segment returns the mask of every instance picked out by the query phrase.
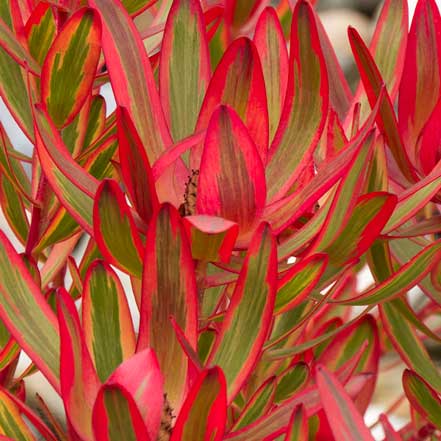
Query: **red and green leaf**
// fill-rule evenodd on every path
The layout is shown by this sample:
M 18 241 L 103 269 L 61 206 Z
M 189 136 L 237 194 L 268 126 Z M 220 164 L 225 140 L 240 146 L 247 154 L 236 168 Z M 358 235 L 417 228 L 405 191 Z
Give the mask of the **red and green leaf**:
M 156 193 L 155 185 L 151 168 L 146 152 L 126 109 L 120 107 L 117 111 L 117 121 L 119 145 L 119 154 L 121 170 L 125 185 L 136 210 L 144 221 L 148 223 L 159 205 L 158 197 Z
M 178 141 L 192 134 L 195 129 L 203 99 L 210 80 L 211 72 L 204 18 L 199 0 L 175 0 L 169 12 L 162 42 L 159 77 L 161 101 L 174 141 Z
M 287 430 L 284 441 L 309 441 L 309 431 L 307 415 L 305 409 L 303 405 L 298 405 L 294 410 L 290 421 Z
M 197 189 L 196 209 L 198 213 L 218 216 L 237 223 L 242 237 L 256 226 L 256 221 L 264 207 L 266 194 L 265 189 L 265 180 L 263 164 L 255 145 L 248 133 L 247 129 L 233 110 L 225 106 L 221 106 L 215 112 L 209 124 L 202 157 Z
M 103 383 L 109 376 L 122 362 L 132 356 L 135 351 L 135 334 L 128 304 L 122 285 L 115 273 L 108 264 L 102 261 L 96 261 L 89 269 L 85 279 L 82 308 L 82 322 L 86 343 L 93 360 L 98 376 Z
M 222 371 L 218 366 L 213 368 L 204 370 L 199 376 L 190 390 L 179 414 L 177 419 L 171 436 L 170 441 L 203 441 L 207 440 L 216 441 L 222 441 L 226 424 L 227 402 L 226 381 Z
M 197 295 L 194 265 L 188 240 L 177 210 L 169 204 L 164 204 L 151 221 L 147 234 L 143 276 L 140 327 L 138 341 L 138 350 L 150 347 L 156 351 L 162 372 L 167 373 L 165 380 L 165 386 L 170 402 L 174 408 L 179 408 L 184 396 L 187 374 L 187 359 L 179 344 L 170 321 L 172 315 L 183 332 L 191 345 L 195 350 L 197 341 Z
M 267 98 L 269 127 L 269 142 L 271 143 L 278 127 L 284 103 L 287 88 L 289 64 L 287 48 L 280 22 L 274 9 L 269 7 L 264 10 L 256 25 L 254 40 L 261 61 Z
M 291 33 L 290 54 L 290 67 L 286 97 L 280 123 L 270 150 L 266 172 L 267 182 L 271 184 L 268 190 L 268 200 L 273 201 L 285 195 L 288 190 L 305 169 L 311 160 L 311 156 L 319 140 L 327 118 L 329 98 L 328 83 L 325 60 L 322 52 L 314 14 L 308 2 L 300 0 L 296 5 L 294 12 Z M 291 148 L 296 145 L 295 151 Z
M 262 347 L 270 327 L 276 294 L 277 255 L 275 239 L 269 226 L 263 223 L 257 230 L 252 239 L 241 271 L 232 296 L 231 301 L 223 321 L 220 333 L 210 356 L 209 363 L 218 365 L 223 369 L 227 381 L 228 399 L 230 403 L 247 379 L 260 356 Z
M 76 12 L 68 21 L 55 39 L 48 52 L 42 68 L 41 81 L 41 89 L 42 99 L 46 106 L 48 112 L 57 127 L 63 127 L 70 123 L 80 110 L 85 100 L 90 94 L 101 50 L 100 42 L 101 38 L 101 25 L 98 14 L 92 9 L 85 8 Z
M 129 208 L 125 200 L 124 194 L 115 180 L 106 180 L 100 185 L 96 194 L 94 206 L 94 237 L 101 252 L 109 262 L 126 272 L 140 278 L 142 273 L 142 258 L 144 248 L 139 234 L 137 230 Z
M 317 384 L 324 409 L 335 439 L 351 441 L 356 439 L 362 441 L 373 441 L 373 437 L 365 425 L 362 416 L 358 411 L 353 402 L 337 378 L 322 365 L 318 365 L 316 369 L 316 376 Z M 338 420 L 338 424 L 334 423 Z

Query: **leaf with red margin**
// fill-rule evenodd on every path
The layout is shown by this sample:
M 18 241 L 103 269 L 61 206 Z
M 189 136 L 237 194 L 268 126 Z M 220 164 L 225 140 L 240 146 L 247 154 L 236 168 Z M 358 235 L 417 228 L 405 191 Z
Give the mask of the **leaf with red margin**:
M 106 117 L 106 103 L 104 97 L 101 95 L 94 95 L 91 100 L 90 111 L 88 117 L 86 132 L 84 138 L 82 152 L 86 149 L 94 142 L 95 142 L 105 129 Z
M 147 233 L 143 275 L 141 308 L 140 313 L 140 327 L 138 339 L 137 350 L 151 347 L 157 355 L 161 369 L 166 375 L 165 386 L 170 403 L 174 409 L 179 409 L 183 399 L 186 385 L 187 369 L 187 359 L 176 337 L 175 332 L 170 322 L 170 316 L 173 316 L 189 342 L 195 350 L 197 342 L 197 292 L 194 265 L 188 240 L 177 210 L 169 204 L 163 204 L 150 223 Z
M 131 16 L 136 16 L 140 14 L 147 9 L 156 3 L 157 0 L 122 0 L 122 3 L 127 11 Z
M 19 409 L 14 401 L 10 398 L 9 394 L 0 389 L 0 430 L 3 435 L 14 437 L 9 439 L 24 441 L 35 441 L 36 438 L 31 431 L 20 414 Z
M 82 307 L 82 324 L 86 343 L 95 366 L 98 376 L 103 383 L 109 376 L 122 362 L 132 356 L 135 351 L 136 339 L 129 308 L 124 290 L 117 276 L 110 266 L 103 261 L 95 261 L 89 268 L 84 283 L 84 287 Z
M 190 135 L 194 132 L 201 106 L 210 80 L 211 72 L 207 38 L 205 32 L 204 18 L 199 0 L 175 0 L 169 12 L 164 32 L 161 49 L 159 77 L 161 101 L 174 141 L 178 141 Z
M 328 111 L 329 97 L 328 82 L 326 66 L 321 47 L 313 10 L 307 1 L 301 0 L 296 5 L 294 12 L 291 31 L 290 56 L 290 65 L 287 92 L 280 124 L 270 149 L 266 174 L 268 186 L 268 198 L 270 202 L 283 197 L 308 164 L 324 128 Z
M 132 395 L 125 390 L 121 385 L 109 383 L 105 383 L 100 389 L 93 409 L 93 423 L 94 439 L 97 441 L 125 440 L 130 441 L 152 441 L 148 433 L 139 410 Z
M 65 290 L 62 288 L 58 290 L 57 306 L 60 334 L 60 376 L 61 392 L 68 420 L 74 433 L 84 439 L 92 439 L 92 410 L 98 391 L 100 383 L 87 348 L 77 311 L 74 302 Z
M 437 392 L 441 392 L 441 375 L 431 359 L 424 346 L 413 327 L 403 316 L 398 309 L 394 307 L 393 302 L 386 302 L 379 306 L 380 315 L 383 326 L 391 342 L 402 359 L 406 364 L 425 379 Z
M 142 219 L 148 224 L 154 212 L 159 206 L 158 196 L 157 196 L 151 167 L 147 155 L 140 139 L 126 109 L 120 107 L 117 110 L 117 122 L 119 145 L 119 154 L 122 176 L 126 187 L 134 206 Z
M 234 248 L 239 231 L 239 228 L 237 224 L 219 217 L 202 215 L 193 215 L 183 217 L 183 222 L 187 235 L 190 239 L 192 255 L 194 259 L 215 262 L 219 261 L 226 263 L 230 260 L 231 254 Z
M 201 161 L 197 190 L 196 211 L 201 214 L 218 216 L 237 223 L 239 227 L 241 239 L 256 226 L 256 221 L 264 207 L 266 194 L 264 168 L 257 150 L 245 126 L 235 112 L 226 106 L 220 106 L 214 113 L 209 124 Z
M 142 262 L 144 250 L 140 235 L 137 230 L 129 208 L 125 200 L 125 196 L 115 180 L 104 179 L 96 192 L 93 211 L 94 237 L 101 252 L 109 262 L 125 272 L 140 278 L 142 273 L 143 266 Z
M 233 38 L 242 26 L 246 25 L 256 11 L 258 11 L 262 4 L 265 3 L 263 0 L 247 1 L 249 0 L 225 0 L 225 7 L 224 18 L 226 27 L 229 34 L 229 38 Z
M 220 333 L 209 358 L 209 365 L 219 365 L 223 370 L 227 380 L 228 402 L 231 402 L 251 373 L 254 366 L 261 356 L 261 350 L 270 328 L 276 294 L 277 261 L 276 242 L 268 224 L 262 223 L 253 236 L 229 305 L 223 321 Z
M 385 439 L 384 437 L 384 441 L 402 441 L 402 438 L 392 425 L 386 415 L 382 414 L 378 417 L 381 422 L 384 433 Z
M 42 65 L 49 49 L 56 35 L 57 27 L 53 9 L 50 4 L 44 1 L 40 1 L 32 11 L 30 16 L 26 23 L 23 31 L 27 41 L 30 53 L 37 62 Z
M 59 376 L 60 369 L 59 362 L 59 331 L 56 317 L 50 308 L 41 292 L 24 264 L 22 259 L 16 252 L 4 233 L 0 231 L 0 317 L 11 334 L 34 362 L 56 390 L 60 391 Z
M 200 374 L 195 383 L 190 390 L 179 414 L 171 436 L 170 441 L 204 441 L 209 439 L 211 441 L 222 441 L 226 423 L 227 404 L 226 389 L 226 381 L 222 370 L 217 366 L 210 369 L 206 369 Z
M 63 127 L 70 123 L 80 110 L 85 100 L 90 94 L 101 50 L 101 25 L 98 14 L 93 9 L 83 8 L 72 15 L 55 39 L 48 52 L 42 68 L 41 79 L 41 90 L 42 100 L 45 104 L 48 112 L 57 127 Z
M 258 52 L 253 41 L 243 37 L 234 41 L 228 48 L 214 73 L 207 90 L 198 120 L 196 131 L 204 130 L 212 118 L 212 114 L 218 106 L 222 104 L 227 105 L 234 109 L 248 129 L 250 135 L 256 146 L 264 164 L 268 153 L 268 133 L 269 127 L 268 123 L 267 102 L 264 78 Z M 198 169 L 202 153 L 201 149 L 193 149 L 191 156 L 192 167 Z
M 411 370 L 406 369 L 403 373 L 403 386 L 406 396 L 412 407 L 426 419 L 433 423 L 438 429 L 441 429 L 441 399 L 434 389 L 420 376 Z
M 294 410 L 290 421 L 287 430 L 284 441 L 309 441 L 309 432 L 308 421 L 305 408 L 302 404 L 299 404 Z
M 164 399 L 163 392 L 163 377 L 159 367 L 158 361 L 154 353 L 151 349 L 146 349 L 137 353 L 133 356 L 122 363 L 114 372 L 105 384 L 118 385 L 129 393 L 134 399 L 142 418 L 146 425 L 148 434 L 152 440 L 156 440 L 161 421 L 161 417 L 163 412 Z
M 286 312 L 298 305 L 309 295 L 319 281 L 326 268 L 328 262 L 328 258 L 326 254 L 313 254 L 300 261 L 282 275 L 278 282 L 277 295 L 274 310 L 274 314 L 278 314 Z
M 364 423 L 363 418 L 356 408 L 353 402 L 341 384 L 333 374 L 327 370 L 325 366 L 319 364 L 316 368 L 316 376 L 317 384 L 324 409 L 332 430 L 334 437 L 339 440 L 346 440 L 373 441 L 374 439 Z M 338 424 L 333 423 L 338 420 Z
M 105 0 L 90 0 L 89 4 L 97 9 L 101 18 L 103 30 L 102 45 L 117 104 L 126 108 L 136 128 L 147 154 L 149 160 L 153 163 L 167 147 L 172 143 L 156 88 L 151 67 L 143 43 L 134 23 L 121 3 Z
M 93 222 L 92 218 L 93 208 L 93 200 L 99 184 L 99 182 L 88 173 L 72 159 L 57 130 L 46 113 L 41 107 L 37 107 L 34 112 L 35 124 L 36 147 L 42 168 L 52 188 L 63 205 L 75 219 L 89 234 L 93 235 Z
M 267 379 L 257 390 L 248 401 L 230 431 L 238 430 L 252 423 L 257 419 L 268 412 L 273 405 L 274 395 L 275 397 L 277 383 L 276 381 L 276 377 L 272 376 Z
M 383 281 L 378 285 L 354 298 L 342 301 L 342 303 L 352 305 L 369 305 L 378 304 L 390 300 L 403 294 L 409 290 L 428 274 L 431 270 L 441 259 L 441 240 L 431 244 L 426 247 L 387 279 Z
M 416 181 L 416 176 L 414 168 L 410 161 L 400 133 L 392 102 L 389 95 L 386 90 L 385 97 L 382 101 L 377 118 L 377 123 L 396 162 L 403 175 L 411 182 Z M 354 28 L 349 27 L 348 32 L 349 39 L 351 46 L 370 105 L 373 107 L 377 101 L 384 84 L 384 81 L 373 58 L 365 44 L 358 33 Z
M 340 65 L 336 54 L 330 40 L 318 15 L 315 14 L 317 29 L 323 54 L 326 64 L 328 74 L 329 90 L 329 100 L 332 107 L 337 113 L 339 118 L 343 121 L 349 110 L 353 95 Z
M 403 137 L 411 159 L 415 160 L 417 140 L 423 128 L 441 97 L 441 35 L 438 31 L 441 27 L 441 19 L 437 4 L 432 0 L 420 0 L 417 4 L 408 38 L 403 75 L 401 81 L 398 105 L 399 125 L 400 131 Z
M 408 6 L 406 0 L 386 0 L 381 10 L 369 48 L 369 50 L 373 57 L 392 101 L 395 101 L 402 76 L 404 63 L 408 32 Z M 364 86 L 360 83 L 354 96 L 352 110 L 356 103 L 360 102 L 361 107 L 360 111 L 363 122 L 369 110 L 369 104 L 364 93 Z M 347 125 L 352 113 L 350 110 L 346 123 Z
M 268 6 L 261 15 L 256 25 L 254 40 L 261 61 L 265 84 L 267 98 L 269 125 L 269 142 L 271 143 L 278 127 L 283 107 L 286 94 L 288 80 L 289 60 L 286 44 L 280 22 L 274 9 Z

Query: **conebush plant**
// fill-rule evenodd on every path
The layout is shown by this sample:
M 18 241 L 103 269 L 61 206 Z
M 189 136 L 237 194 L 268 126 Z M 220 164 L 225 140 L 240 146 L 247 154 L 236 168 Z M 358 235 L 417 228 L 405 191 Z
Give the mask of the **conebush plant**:
M 26 154 L 0 126 L 0 204 L 8 226 L 0 235 L 0 439 L 5 440 L 271 441 L 340 440 L 368 441 L 374 438 L 363 417 L 371 402 L 383 358 L 395 352 L 405 365 L 399 400 L 407 400 L 411 418 L 400 430 L 391 426 L 387 410 L 379 419 L 387 441 L 439 439 L 441 427 L 441 373 L 426 349 L 428 342 L 440 344 L 441 270 L 440 212 L 441 190 L 441 16 L 434 0 L 419 0 L 410 28 L 406 0 L 385 0 L 371 43 L 364 42 L 355 29 L 349 27 L 348 36 L 361 79 L 355 93 L 350 90 L 314 6 L 305 0 L 272 2 L 265 0 L 2 0 L 0 4 L 0 96 L 34 149 Z M 26 379 L 38 370 L 60 396 L 65 410 L 51 408 L 40 396 L 37 409 L 26 401 Z M 107 109 L 101 87 L 111 84 L 117 110 Z M 374 277 L 370 287 L 360 289 L 357 280 L 366 267 Z M 20 353 L 28 354 L 31 365 L 18 369 Z

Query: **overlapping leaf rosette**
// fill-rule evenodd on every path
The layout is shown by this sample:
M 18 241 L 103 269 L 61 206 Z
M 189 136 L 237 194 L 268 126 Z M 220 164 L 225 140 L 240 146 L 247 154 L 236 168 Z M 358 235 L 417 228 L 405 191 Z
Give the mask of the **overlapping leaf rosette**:
M 441 18 L 434 0 L 420 0 L 409 31 L 406 0 L 385 0 L 369 49 L 352 27 L 348 35 L 362 80 L 353 95 L 313 6 L 304 0 L 270 6 L 268 1 L 162 0 L 8 1 L 0 8 L 0 93 L 12 116 L 35 147 L 30 157 L 20 151 L 1 127 L 0 198 L 3 213 L 18 243 L 15 249 L 5 233 L 0 234 L 0 282 L 1 352 L 0 427 L 2 439 L 36 439 L 35 430 L 47 440 L 242 440 L 373 439 L 362 419 L 375 390 L 380 357 L 395 350 L 409 369 L 403 373 L 403 389 L 412 409 L 412 420 L 397 432 L 384 414 L 379 419 L 389 439 L 407 439 L 440 430 L 441 376 L 422 342 L 441 339 L 428 320 L 439 315 L 441 243 L 433 238 L 441 229 L 438 207 L 440 186 Z M 64 401 L 66 424 L 39 397 L 39 414 L 26 404 L 25 380 L 38 369 Z M 370 287 L 358 289 L 358 273 L 367 264 L 374 278 Z M 117 108 L 109 113 L 101 90 L 110 82 Z M 407 293 L 418 285 L 424 305 L 416 309 Z M 21 350 L 33 361 L 22 373 L 16 370 Z M 129 287 L 121 284 L 121 272 L 129 276 Z

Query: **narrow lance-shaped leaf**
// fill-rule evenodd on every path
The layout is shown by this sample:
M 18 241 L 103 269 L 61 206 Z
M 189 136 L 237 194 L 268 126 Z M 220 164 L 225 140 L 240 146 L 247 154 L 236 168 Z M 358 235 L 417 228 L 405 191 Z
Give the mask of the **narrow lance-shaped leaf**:
M 120 2 L 110 2 L 106 0 L 90 0 L 89 4 L 97 9 L 101 18 L 103 30 L 102 45 L 117 104 L 127 109 L 139 135 L 148 157 L 152 163 L 157 159 L 167 146 L 171 145 L 171 141 L 150 65 L 143 43 L 134 23 Z
M 177 419 L 171 435 L 170 441 L 204 441 L 209 439 L 211 441 L 222 441 L 225 429 L 227 408 L 226 387 L 226 383 L 224 375 L 220 368 L 215 367 L 213 368 L 204 370 L 199 376 L 189 392 Z
M 441 24 L 441 19 L 437 4 L 434 0 L 420 0 L 417 4 L 408 38 L 403 75 L 401 82 L 398 104 L 399 126 L 411 159 L 415 161 L 417 139 L 441 96 L 441 35 L 439 31 Z
M 104 262 L 97 261 L 90 267 L 86 276 L 82 307 L 82 321 L 86 343 L 97 371 L 98 376 L 103 383 L 109 376 L 124 360 L 132 356 L 135 350 L 135 335 L 126 296 L 120 281 L 109 265 Z
M 101 24 L 97 13 L 93 9 L 83 8 L 75 13 L 68 21 L 57 36 L 48 52 L 43 65 L 41 79 L 41 89 L 42 99 L 46 106 L 49 114 L 58 128 L 69 124 L 80 110 L 85 100 L 90 93 L 101 50 L 100 42 L 101 38 Z
M 207 90 L 198 120 L 196 131 L 204 130 L 208 125 L 214 111 L 221 104 L 227 105 L 234 109 L 248 129 L 250 135 L 253 140 L 264 164 L 268 153 L 268 123 L 267 102 L 264 78 L 258 52 L 253 41 L 243 37 L 234 41 L 228 48 L 214 73 Z M 191 164 L 192 168 L 198 168 L 202 151 L 198 148 L 191 151 Z
M 287 88 L 289 64 L 286 43 L 280 23 L 274 8 L 267 7 L 261 15 L 256 25 L 254 40 L 261 61 L 264 78 L 267 97 L 269 126 L 269 142 L 271 143 L 273 139 L 279 123 L 284 103 Z
M 231 301 L 223 321 L 220 333 L 210 356 L 209 363 L 219 365 L 223 370 L 227 379 L 228 400 L 230 403 L 247 379 L 260 356 L 262 347 L 270 326 L 275 301 L 276 291 L 277 258 L 275 239 L 268 224 L 262 223 L 254 235 L 232 296 Z
M 303 405 L 298 405 L 294 410 L 285 436 L 284 441 L 308 441 L 309 438 L 308 421 L 305 409 Z
M 140 139 L 126 109 L 122 108 L 117 108 L 117 121 L 119 145 L 119 154 L 122 176 L 123 174 L 124 183 L 136 209 L 142 219 L 148 224 L 153 214 L 157 209 L 159 204 L 152 172 L 147 155 Z
M 171 404 L 173 408 L 179 408 L 182 401 L 186 383 L 187 371 L 187 360 L 180 346 L 170 321 L 170 316 L 174 317 L 179 327 L 183 330 L 188 341 L 195 349 L 197 340 L 197 298 L 195 272 L 189 244 L 177 210 L 169 204 L 164 204 L 151 221 L 147 234 L 143 276 L 140 326 L 137 349 L 143 349 L 149 347 L 155 350 L 162 371 L 167 374 L 165 380 L 165 389 Z
M 94 236 L 101 253 L 114 265 L 122 270 L 139 278 L 142 273 L 142 267 L 143 245 L 123 193 L 116 181 L 106 179 L 101 184 L 96 194 L 94 206 Z
M 221 106 L 213 115 L 208 128 L 202 157 L 197 189 L 197 197 L 196 208 L 198 213 L 218 216 L 238 223 L 241 237 L 256 226 L 256 221 L 265 204 L 265 181 L 263 165 L 256 148 L 245 127 L 235 112 L 226 106 Z
M 382 102 L 377 119 L 377 123 L 384 136 L 390 150 L 403 176 L 412 182 L 414 181 L 416 176 L 413 166 L 410 161 L 401 136 L 391 99 L 386 90 L 385 98 Z M 351 46 L 370 105 L 374 106 L 383 87 L 384 82 L 372 56 L 360 36 L 355 29 L 349 27 L 348 34 Z
M 405 393 L 412 407 L 418 411 L 423 416 L 435 425 L 439 429 L 441 429 L 441 400 L 439 396 L 435 391 L 421 376 L 410 370 L 406 369 L 403 373 L 403 385 Z
M 160 68 L 159 74 L 161 101 L 174 141 L 178 141 L 194 133 L 200 109 L 211 75 L 207 40 L 204 19 L 199 0 L 175 0 L 170 10 L 164 32 L 161 49 Z
M 58 292 L 57 308 L 60 331 L 61 354 L 60 361 L 60 374 L 61 390 L 67 417 L 77 436 L 87 439 L 92 438 L 92 411 L 99 386 L 99 380 L 86 345 L 75 304 L 67 292 L 62 287 Z
M 266 172 L 267 181 L 271 186 L 268 190 L 268 199 L 272 201 L 285 195 L 294 182 L 306 167 L 319 140 L 327 117 L 329 97 L 326 67 L 321 48 L 313 11 L 308 2 L 300 0 L 295 7 L 292 24 L 290 49 L 291 53 L 287 93 L 280 123 L 270 150 L 268 165 Z
M 322 365 L 318 365 L 316 377 L 318 387 L 325 412 L 335 438 L 342 441 L 351 441 L 355 440 L 366 441 L 373 441 L 374 439 L 364 423 L 362 415 L 359 413 L 351 399 L 341 384 L 335 377 L 335 375 L 330 372 Z M 334 423 L 338 420 L 338 424 Z
M 0 231 L 0 266 L 1 270 L 0 285 L 0 317 L 11 334 L 39 368 L 56 390 L 60 390 L 59 380 L 60 364 L 59 333 L 57 319 L 26 268 L 22 260 L 4 234 Z
M 96 400 L 93 411 L 93 428 L 96 441 L 111 441 L 116 440 L 139 441 L 143 440 L 148 441 L 152 441 L 148 433 L 140 413 L 132 396 L 121 386 L 117 384 L 106 384 L 101 387 Z

